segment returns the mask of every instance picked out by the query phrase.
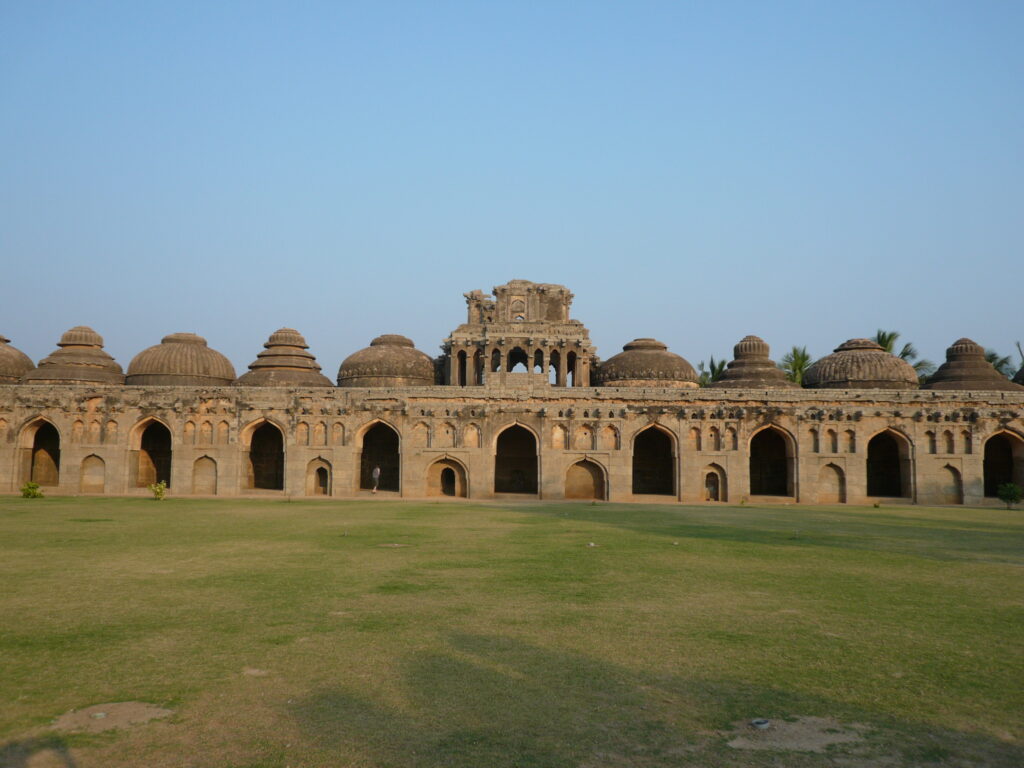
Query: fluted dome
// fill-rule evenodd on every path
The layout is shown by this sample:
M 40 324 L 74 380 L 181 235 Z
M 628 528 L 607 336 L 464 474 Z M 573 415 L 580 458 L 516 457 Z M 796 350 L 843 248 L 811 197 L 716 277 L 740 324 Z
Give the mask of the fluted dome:
M 723 375 L 718 381 L 710 383 L 708 387 L 723 388 L 770 388 L 775 389 L 798 388 L 798 384 L 787 379 L 785 374 L 769 357 L 769 345 L 757 336 L 748 335 L 734 346 L 734 359 L 729 362 Z
M 999 373 L 992 364 L 986 360 L 984 348 L 966 337 L 955 341 L 946 351 L 946 362 L 942 364 L 923 386 L 924 389 L 950 390 L 1002 390 L 1021 391 L 1022 387 L 1012 382 L 1005 376 Z
M 698 388 L 698 375 L 690 363 L 680 356 L 669 352 L 665 343 L 649 338 L 640 338 L 626 344 L 622 351 L 600 364 L 596 377 L 600 386 L 635 387 Z
M 77 326 L 64 333 L 58 343 L 58 349 L 42 360 L 37 367 L 23 375 L 22 382 L 30 384 L 102 384 L 115 385 L 125 383 L 122 369 L 110 355 L 104 351 L 102 337 L 91 328 L 84 326 Z
M 1024 363 L 1021 368 L 1014 377 L 1013 382 L 1020 385 L 1024 385 Z
M 332 382 L 321 373 L 321 367 L 312 354 L 308 352 L 308 345 L 303 337 L 296 329 L 282 328 L 273 333 L 264 345 L 264 350 L 258 353 L 256 360 L 249 365 L 249 371 L 241 376 L 235 383 L 241 386 L 325 387 L 333 386 Z
M 231 384 L 235 377 L 235 372 L 231 363 L 224 355 L 208 347 L 206 339 L 192 333 L 174 333 L 164 337 L 158 345 L 152 346 L 137 354 L 129 364 L 126 379 L 128 385 L 186 386 L 219 386 Z
M 338 375 L 338 387 L 380 387 L 425 386 L 434 384 L 434 362 L 424 353 L 415 349 L 413 342 L 406 337 L 395 334 L 386 334 L 373 339 L 370 346 L 351 355 L 341 363 Z
M 35 367 L 31 359 L 21 351 L 9 345 L 10 339 L 0 334 L 0 384 L 13 384 L 18 382 L 21 378 Z
M 908 362 L 888 352 L 873 340 L 860 338 L 849 340 L 835 349 L 833 353 L 820 359 L 808 368 L 803 377 L 803 386 L 809 388 L 855 389 L 917 389 L 919 385 L 917 373 Z

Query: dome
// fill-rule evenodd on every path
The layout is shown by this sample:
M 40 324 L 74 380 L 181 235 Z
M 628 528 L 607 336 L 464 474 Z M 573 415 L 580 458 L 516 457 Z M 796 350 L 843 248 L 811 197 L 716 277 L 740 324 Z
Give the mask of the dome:
M 376 387 L 429 386 L 434 384 L 434 363 L 428 356 L 415 348 L 413 342 L 406 337 L 394 333 L 376 337 L 369 347 L 354 353 L 344 360 L 339 369 L 338 387 Z
M 122 369 L 110 355 L 104 351 L 102 337 L 91 328 L 84 326 L 77 326 L 64 333 L 58 343 L 58 349 L 39 362 L 38 367 L 26 373 L 21 380 L 25 384 L 100 384 L 115 385 L 125 383 Z
M 622 351 L 601 364 L 596 376 L 598 384 L 602 386 L 639 387 L 698 388 L 698 376 L 690 363 L 680 356 L 669 352 L 665 343 L 649 338 L 640 338 L 626 344 Z
M 15 384 L 27 373 L 35 367 L 31 359 L 21 351 L 9 345 L 10 340 L 0 333 L 0 384 Z
M 249 365 L 249 371 L 241 376 L 235 383 L 240 386 L 327 387 L 333 386 L 332 382 L 321 373 L 321 367 L 312 354 L 307 351 L 308 345 L 302 335 L 293 328 L 281 328 L 273 333 L 264 345 L 264 350 L 259 352 L 255 361 Z
M 192 333 L 174 333 L 164 337 L 158 345 L 152 346 L 137 354 L 129 364 L 126 379 L 127 385 L 187 386 L 219 386 L 231 384 L 235 377 L 233 366 L 224 355 L 208 347 L 206 339 Z
M 772 388 L 776 389 L 799 388 L 798 384 L 787 379 L 785 374 L 769 357 L 769 345 L 757 336 L 748 335 L 734 346 L 734 358 L 727 366 L 722 378 L 707 385 L 716 388 Z
M 962 338 L 954 342 L 946 351 L 946 362 L 942 364 L 923 386 L 923 389 L 954 390 L 1005 390 L 1020 391 L 1022 388 L 997 371 L 993 365 L 986 360 L 984 348 L 967 338 Z
M 849 340 L 835 349 L 833 353 L 820 359 L 808 368 L 803 377 L 803 386 L 809 388 L 854 389 L 917 389 L 919 385 L 918 375 L 911 364 L 890 353 L 873 340 L 860 338 Z
M 1024 363 L 1021 368 L 1013 378 L 1013 382 L 1024 386 Z

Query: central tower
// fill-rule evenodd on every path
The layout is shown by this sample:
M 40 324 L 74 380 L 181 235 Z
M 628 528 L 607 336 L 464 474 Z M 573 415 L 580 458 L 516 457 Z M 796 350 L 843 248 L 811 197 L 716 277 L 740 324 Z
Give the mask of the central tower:
M 591 386 L 591 368 L 596 361 L 595 350 L 582 323 L 568 317 L 574 295 L 564 286 L 513 280 L 492 290 L 493 299 L 477 290 L 464 294 L 467 304 L 467 321 L 452 332 L 443 344 L 446 383 L 455 386 L 512 386 L 547 382 L 553 386 Z

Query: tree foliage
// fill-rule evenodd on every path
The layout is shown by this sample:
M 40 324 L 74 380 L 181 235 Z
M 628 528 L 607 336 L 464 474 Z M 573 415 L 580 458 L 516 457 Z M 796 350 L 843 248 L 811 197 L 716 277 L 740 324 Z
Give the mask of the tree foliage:
M 802 384 L 803 377 L 806 371 L 813 362 L 811 357 L 807 350 L 806 346 L 802 347 L 793 346 L 792 349 L 783 356 L 777 366 L 785 372 L 787 379 L 798 384 Z
M 1011 509 L 1013 505 L 1018 503 L 1024 499 L 1024 489 L 1014 483 L 1010 482 L 999 485 L 997 489 L 997 497 L 1007 505 L 1007 509 Z
M 726 359 L 716 360 L 712 355 L 708 364 L 701 360 L 698 365 L 698 371 L 699 375 L 698 380 L 700 386 L 704 387 L 721 379 L 726 369 L 727 363 Z
M 897 353 L 896 348 L 900 335 L 899 331 L 886 331 L 882 329 L 878 329 L 873 339 L 877 343 L 886 351 L 906 361 L 912 365 L 920 381 L 924 381 L 935 372 L 936 367 L 933 362 L 923 358 L 919 358 L 919 353 L 912 343 L 908 342 L 903 345 Z

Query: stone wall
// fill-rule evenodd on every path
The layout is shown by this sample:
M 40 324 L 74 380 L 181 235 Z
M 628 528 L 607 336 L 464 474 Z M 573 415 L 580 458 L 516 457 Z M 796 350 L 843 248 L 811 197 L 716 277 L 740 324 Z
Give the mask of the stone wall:
M 1024 394 L 1008 392 L 841 390 L 689 390 L 557 387 L 525 379 L 512 386 L 369 389 L 239 387 L 187 388 L 174 387 L 15 385 L 0 387 L 0 492 L 14 492 L 32 476 L 37 430 L 48 421 L 59 434 L 59 476 L 49 494 L 102 493 L 116 495 L 149 494 L 141 484 L 152 472 L 142 437 L 148 425 L 159 422 L 170 432 L 170 494 L 299 496 L 327 494 L 341 499 L 369 491 L 360 487 L 364 434 L 379 422 L 398 432 L 397 493 L 407 498 L 455 494 L 481 499 L 494 498 L 498 437 L 509 426 L 519 425 L 536 439 L 536 498 L 587 497 L 587 488 L 612 501 L 651 500 L 701 502 L 710 496 L 736 503 L 744 499 L 801 503 L 868 503 L 868 445 L 877 434 L 887 433 L 873 453 L 876 477 L 895 472 L 904 503 L 998 503 L 985 497 L 985 443 L 997 434 L 1017 481 L 1024 484 Z M 638 434 L 649 427 L 667 434 L 672 474 L 670 494 L 634 496 L 634 443 Z M 283 444 L 282 490 L 252 488 L 251 446 L 255 431 L 266 422 L 280 430 Z M 784 494 L 761 498 L 751 493 L 752 457 L 755 474 L 784 472 Z M 784 455 L 762 455 L 756 435 L 767 428 L 781 436 Z M 43 472 L 41 453 L 35 467 Z

